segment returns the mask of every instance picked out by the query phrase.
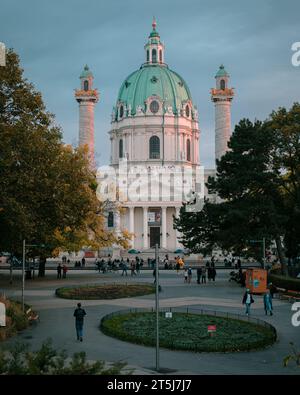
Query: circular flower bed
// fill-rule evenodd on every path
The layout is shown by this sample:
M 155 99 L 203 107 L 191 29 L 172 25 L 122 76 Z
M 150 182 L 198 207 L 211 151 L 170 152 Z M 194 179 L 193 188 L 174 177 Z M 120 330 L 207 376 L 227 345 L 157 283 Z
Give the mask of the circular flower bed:
M 150 294 L 155 292 L 155 286 L 151 284 L 106 284 L 102 285 L 90 285 L 74 287 L 68 287 L 58 288 L 56 291 L 56 295 L 59 297 L 69 299 L 91 300 L 104 299 L 113 299 L 131 297 L 140 296 Z
M 263 348 L 275 342 L 276 338 L 276 331 L 271 327 L 267 327 L 235 319 L 214 316 L 182 313 L 173 313 L 172 318 L 167 318 L 161 312 L 159 320 L 159 326 L 160 346 L 175 350 L 184 350 L 200 352 L 229 352 L 246 351 Z M 100 327 L 105 334 L 125 341 L 148 346 L 155 346 L 156 342 L 156 314 L 151 312 L 139 312 L 135 313 L 113 314 L 104 317 L 101 322 Z M 208 332 L 208 325 L 216 325 L 217 330 L 212 337 Z

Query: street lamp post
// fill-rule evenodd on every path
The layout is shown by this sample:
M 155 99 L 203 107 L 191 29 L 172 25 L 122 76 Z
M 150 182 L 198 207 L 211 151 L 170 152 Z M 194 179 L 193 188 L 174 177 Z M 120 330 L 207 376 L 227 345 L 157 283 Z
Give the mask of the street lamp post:
M 155 273 L 156 289 L 156 370 L 158 373 L 159 369 L 159 282 L 159 278 L 158 274 L 159 270 L 158 248 L 158 244 L 156 244 L 155 247 L 155 255 L 156 269 Z
M 23 314 L 25 310 L 24 296 L 25 288 L 25 268 L 26 246 L 26 242 L 24 238 L 23 243 L 23 254 L 22 271 L 22 310 Z

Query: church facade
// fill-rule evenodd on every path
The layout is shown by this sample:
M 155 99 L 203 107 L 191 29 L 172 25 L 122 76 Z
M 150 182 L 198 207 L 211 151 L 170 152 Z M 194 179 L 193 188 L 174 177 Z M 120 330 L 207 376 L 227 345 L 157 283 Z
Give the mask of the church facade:
M 179 241 L 180 234 L 173 228 L 173 216 L 177 217 L 183 202 L 195 197 L 194 203 L 202 199 L 207 193 L 204 184 L 208 176 L 216 174 L 214 169 L 204 169 L 201 165 L 201 159 L 199 155 L 200 133 L 197 108 L 193 102 L 190 90 L 183 78 L 165 63 L 165 47 L 161 40 L 154 20 L 152 24 L 152 30 L 145 45 L 145 60 L 139 69 L 128 75 L 122 84 L 112 114 L 109 136 L 111 145 L 110 166 L 112 177 L 107 183 L 107 171 L 99 172 L 99 183 L 110 191 L 113 200 L 122 207 L 121 213 L 112 206 L 107 212 L 107 227 L 118 232 L 122 229 L 126 229 L 134 235 L 130 247 L 143 252 L 151 251 L 157 243 L 162 251 L 175 252 L 182 248 Z M 211 90 L 211 98 L 215 105 L 215 153 L 218 160 L 226 151 L 231 132 L 230 117 L 230 107 L 234 92 L 228 87 L 229 76 L 222 65 L 216 76 L 216 87 Z M 86 66 L 81 76 L 81 89 L 74 92 L 79 105 L 79 128 L 80 144 L 87 144 L 92 159 L 94 150 L 94 125 L 93 116 L 94 106 L 98 99 L 98 92 L 92 88 L 93 76 Z

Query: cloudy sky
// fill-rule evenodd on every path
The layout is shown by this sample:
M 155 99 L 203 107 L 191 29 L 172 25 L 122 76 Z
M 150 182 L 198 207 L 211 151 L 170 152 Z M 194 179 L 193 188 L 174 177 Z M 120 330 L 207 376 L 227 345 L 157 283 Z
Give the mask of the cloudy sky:
M 231 77 L 231 84 L 237 90 L 232 106 L 232 128 L 242 117 L 265 119 L 273 109 L 283 106 L 290 107 L 293 102 L 300 101 L 300 67 L 293 67 L 291 61 L 291 45 L 300 40 L 300 0 L 253 0 L 249 1 L 231 0 L 65 0 L 0 0 L 0 40 L 18 52 L 26 76 L 42 94 L 48 109 L 55 114 L 57 123 L 62 127 L 65 143 L 77 144 L 78 135 L 78 108 L 73 96 L 74 90 L 79 84 L 79 76 L 84 64 L 88 64 L 95 75 L 95 86 L 99 89 L 101 97 L 95 112 L 95 140 L 98 164 L 106 164 L 109 160 L 109 139 L 107 133 L 110 128 L 110 115 L 122 82 L 133 71 L 139 68 L 145 59 L 143 47 L 151 30 L 152 15 L 157 17 L 157 29 L 166 47 L 165 60 L 170 68 L 182 75 L 190 87 L 194 104 L 198 106 L 201 135 L 200 149 L 201 161 L 206 167 L 214 166 L 214 111 L 209 92 L 214 85 L 214 76 L 220 64 L 224 64 Z

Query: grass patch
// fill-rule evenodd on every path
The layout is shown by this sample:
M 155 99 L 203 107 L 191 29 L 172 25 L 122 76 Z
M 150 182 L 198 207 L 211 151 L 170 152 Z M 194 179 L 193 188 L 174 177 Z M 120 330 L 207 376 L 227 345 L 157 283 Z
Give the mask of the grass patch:
M 155 286 L 152 284 L 107 284 L 103 285 L 90 285 L 75 287 L 68 287 L 58 288 L 56 291 L 56 295 L 61 298 L 72 299 L 88 300 L 107 299 L 114 299 L 132 297 L 145 295 L 150 294 L 155 292 Z
M 160 342 L 160 346 L 166 348 L 174 350 L 184 350 L 200 352 L 227 352 L 248 351 L 263 348 L 274 343 L 276 339 L 276 333 L 268 328 L 248 322 L 240 321 L 236 319 L 194 314 L 180 313 L 173 313 L 173 318 L 167 318 L 161 313 L 159 318 Z M 156 342 L 156 317 L 155 313 L 148 312 L 144 313 L 138 312 L 107 316 L 102 319 L 100 326 L 101 330 L 107 335 L 126 341 L 147 346 L 155 346 Z M 211 338 L 207 331 L 207 325 L 217 325 L 217 333 Z

